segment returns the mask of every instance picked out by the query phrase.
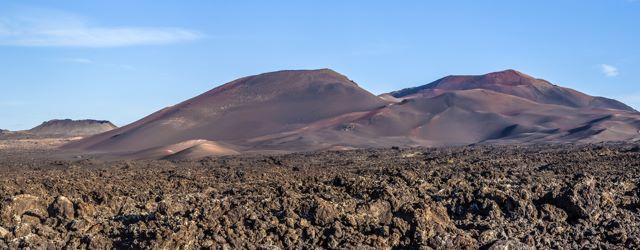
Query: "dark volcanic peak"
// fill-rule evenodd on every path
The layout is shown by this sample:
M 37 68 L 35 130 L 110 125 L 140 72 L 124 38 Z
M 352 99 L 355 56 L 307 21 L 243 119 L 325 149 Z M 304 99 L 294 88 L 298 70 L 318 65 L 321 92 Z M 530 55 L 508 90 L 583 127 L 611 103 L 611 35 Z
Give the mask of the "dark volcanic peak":
M 236 143 L 244 143 L 248 140 L 299 129 L 303 129 L 314 122 L 356 112 L 366 112 L 386 106 L 386 102 L 363 89 L 343 75 L 327 68 L 317 70 L 286 70 L 245 77 L 227 83 L 198 96 L 157 112 L 125 127 L 75 143 L 70 148 L 88 148 L 96 150 L 141 150 L 156 147 L 170 145 L 192 140 L 229 141 Z
M 27 131 L 32 134 L 39 135 L 54 135 L 77 136 L 91 135 L 109 131 L 118 127 L 106 120 L 94 120 L 88 119 L 82 120 L 60 119 L 55 119 L 41 123 L 42 124 Z
M 464 88 L 477 87 L 485 85 L 508 85 L 512 86 L 523 85 L 528 85 L 535 84 L 538 79 L 532 77 L 516 70 L 509 69 L 504 71 L 494 72 L 483 75 L 468 75 L 458 76 L 452 75 L 436 81 L 432 88 Z M 454 86 L 457 84 L 461 85 L 463 86 Z
M 513 82 L 525 80 L 535 80 L 535 78 L 516 70 L 510 69 L 502 71 L 489 73 L 484 75 L 483 76 L 483 77 L 493 79 L 495 79 L 499 81 L 501 80 L 509 82 L 509 81 Z
M 482 89 L 497 85 L 511 86 L 543 84 L 552 85 L 546 81 L 535 78 L 516 70 L 510 69 L 502 71 L 494 72 L 482 75 L 450 75 L 428 84 L 416 87 L 408 88 L 392 92 L 390 94 L 398 98 L 407 96 L 419 93 L 424 90 L 442 89 L 443 90 L 463 90 L 480 88 Z
M 409 88 L 389 93 L 394 97 L 399 98 L 433 97 L 447 92 L 478 89 L 482 89 L 515 96 L 537 102 L 547 104 L 551 104 L 567 106 L 577 108 L 590 108 L 613 109 L 629 111 L 635 111 L 634 109 L 620 102 L 610 99 L 599 97 L 593 97 L 572 89 L 557 86 L 545 80 L 535 78 L 521 72 L 512 69 L 482 75 L 472 75 L 448 76 L 428 84 L 412 88 Z
M 331 82 L 332 83 L 344 83 L 355 84 L 345 76 L 330 69 L 317 69 L 315 70 L 286 70 L 264 73 L 256 75 L 240 78 L 229 83 L 223 85 L 215 89 L 226 89 L 230 87 L 264 85 L 277 85 L 281 86 L 286 85 L 313 84 L 319 84 Z
M 321 77 L 319 78 L 325 77 L 339 79 L 344 80 L 348 80 L 347 77 L 331 69 L 325 68 L 320 69 L 316 69 L 294 70 L 283 70 L 259 74 L 251 76 L 245 78 L 253 78 L 274 77 L 278 78 L 297 77 Z

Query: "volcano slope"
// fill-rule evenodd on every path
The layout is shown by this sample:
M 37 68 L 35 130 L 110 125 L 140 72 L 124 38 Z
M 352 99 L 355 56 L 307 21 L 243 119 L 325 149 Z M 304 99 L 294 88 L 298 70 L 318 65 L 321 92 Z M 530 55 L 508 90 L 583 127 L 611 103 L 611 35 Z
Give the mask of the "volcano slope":
M 640 139 L 640 113 L 615 100 L 599 97 L 594 97 L 541 80 L 513 70 L 509 70 L 478 76 L 450 76 L 426 85 L 375 96 L 360 87 L 346 77 L 328 69 L 280 71 L 242 78 L 223 85 L 192 99 L 160 111 L 124 127 L 68 144 L 66 149 L 84 152 L 92 151 L 138 159 L 146 157 L 158 158 L 169 157 L 177 151 L 167 149 L 197 141 L 216 145 L 193 146 L 196 153 L 183 153 L 180 157 L 192 156 L 197 157 L 229 153 L 266 152 L 294 152 L 333 149 L 403 146 L 446 146 L 485 143 L 499 144 L 631 141 Z
M 464 145 L 480 143 L 548 143 L 620 141 L 633 141 L 639 139 L 640 115 L 635 110 L 617 101 L 600 97 L 592 97 L 574 90 L 560 87 L 513 70 L 507 70 L 478 76 L 449 76 L 430 84 L 381 95 L 380 98 L 388 102 L 387 106 L 343 121 L 337 126 L 280 137 L 271 145 L 282 145 L 288 142 L 298 142 L 308 138 L 312 141 L 321 141 L 321 138 L 351 138 L 344 146 L 363 147 L 374 145 L 439 146 Z
M 0 151 L 0 248 L 58 249 L 62 248 L 123 249 L 262 249 L 266 248 L 307 249 L 323 248 L 336 249 L 534 249 L 638 249 L 640 245 L 640 144 L 600 144 L 570 145 L 547 145 L 513 146 L 484 145 L 443 148 L 371 149 L 301 153 L 282 155 L 248 155 L 207 158 L 200 160 L 171 160 L 105 161 L 93 159 L 53 160 L 47 157 L 49 151 Z
M 365 138 L 404 138 L 404 145 L 437 146 L 462 145 L 478 143 L 525 143 L 627 141 L 640 139 L 640 114 L 631 108 L 615 100 L 599 97 L 592 97 L 574 90 L 560 87 L 543 80 L 534 78 L 514 70 L 507 70 L 478 76 L 449 76 L 423 86 L 405 89 L 380 96 L 391 104 L 384 108 L 376 110 L 350 122 L 349 127 L 352 134 L 359 134 Z
M 356 112 L 364 112 L 385 106 L 385 101 L 362 89 L 346 77 L 331 70 L 322 70 L 281 71 L 242 78 L 223 85 L 201 95 L 174 106 L 162 110 L 127 126 L 69 145 L 67 148 L 103 151 L 123 151 L 128 152 L 170 145 L 187 141 L 200 139 L 238 145 L 238 149 L 248 148 L 247 140 L 258 137 L 290 131 L 294 131 L 318 121 Z

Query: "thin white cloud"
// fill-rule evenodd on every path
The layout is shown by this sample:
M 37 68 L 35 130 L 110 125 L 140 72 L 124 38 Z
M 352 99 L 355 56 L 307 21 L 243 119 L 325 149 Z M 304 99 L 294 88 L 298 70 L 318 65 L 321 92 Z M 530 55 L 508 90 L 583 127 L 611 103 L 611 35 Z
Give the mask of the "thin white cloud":
M 136 70 L 136 68 L 134 66 L 126 64 L 104 64 L 104 66 L 105 66 L 118 69 L 130 71 L 132 70 Z
M 133 70 L 137 69 L 133 66 L 124 64 L 118 65 L 121 66 L 119 67 L 125 70 Z
M 128 26 L 114 27 L 95 25 L 80 17 L 67 13 L 55 11 L 40 11 L 22 11 L 18 13 L 4 14 L 0 15 L 0 45 L 11 46 L 67 47 L 116 47 L 142 45 L 152 45 L 167 44 L 195 40 L 203 37 L 200 32 L 181 28 L 169 27 L 132 27 Z
M 22 101 L 8 100 L 6 101 L 1 101 L 0 103 L 0 107 L 17 107 L 25 105 L 26 103 Z
M 616 99 L 621 101 L 624 103 L 633 107 L 637 110 L 640 110 L 640 93 L 633 93 L 635 94 L 631 94 L 617 97 Z
M 640 103 L 640 93 L 634 93 L 636 94 L 632 94 L 619 97 L 620 100 L 630 102 Z
M 619 75 L 619 70 L 615 67 L 611 65 L 605 64 L 601 64 L 600 67 L 603 74 L 608 77 L 614 77 Z
M 95 61 L 91 59 L 79 57 L 62 57 L 64 58 L 59 58 L 48 61 L 59 63 L 76 64 L 96 65 L 94 66 L 96 66 L 114 69 L 117 69 L 129 71 L 136 70 L 136 67 L 133 66 L 129 64 L 109 63 L 102 62 L 98 61 Z
M 0 36 L 6 36 L 11 35 L 9 28 L 7 27 L 6 26 L 1 20 L 0 22 Z
M 84 64 L 89 64 L 93 63 L 93 60 L 85 58 L 62 58 L 57 61 L 69 63 L 73 63 Z

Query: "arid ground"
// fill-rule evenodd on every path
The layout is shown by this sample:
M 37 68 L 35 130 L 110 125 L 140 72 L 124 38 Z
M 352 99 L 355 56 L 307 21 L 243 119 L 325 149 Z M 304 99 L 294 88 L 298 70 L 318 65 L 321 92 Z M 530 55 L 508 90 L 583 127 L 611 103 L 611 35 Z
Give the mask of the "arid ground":
M 397 148 L 286 154 L 229 156 L 186 161 L 104 161 L 83 157 L 55 161 L 49 146 L 39 148 L 7 147 L 0 151 L 0 248 L 154 248 L 175 249 L 211 248 L 290 249 L 331 248 L 411 248 L 415 249 L 470 248 L 508 249 L 545 248 L 639 248 L 640 242 L 640 144 L 559 145 L 529 146 L 477 146 L 434 149 L 416 148 Z

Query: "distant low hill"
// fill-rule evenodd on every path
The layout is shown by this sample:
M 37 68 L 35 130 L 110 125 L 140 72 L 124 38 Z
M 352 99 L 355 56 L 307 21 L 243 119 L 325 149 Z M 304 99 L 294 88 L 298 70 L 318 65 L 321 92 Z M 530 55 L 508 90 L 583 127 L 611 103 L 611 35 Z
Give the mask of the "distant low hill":
M 84 136 L 97 134 L 115 129 L 118 127 L 108 121 L 100 120 L 92 120 L 88 119 L 84 120 L 73 120 L 69 119 L 59 120 L 53 120 L 47 121 L 38 126 L 27 131 L 30 133 L 36 135 L 51 135 L 74 136 Z
M 280 71 L 241 78 L 213 89 L 201 95 L 156 112 L 132 124 L 68 144 L 65 149 L 124 155 L 134 158 L 184 158 L 247 152 L 287 152 L 351 148 L 402 146 L 441 146 L 483 143 L 573 143 L 615 141 L 634 141 L 640 138 L 640 114 L 629 106 L 612 99 L 590 96 L 575 90 L 561 87 L 514 70 L 508 70 L 476 76 L 449 76 L 425 85 L 376 96 L 363 89 L 343 75 L 329 69 Z
M 0 130 L 0 138 L 9 139 L 34 138 L 57 137 L 66 137 L 89 136 L 101 133 L 115 129 L 118 127 L 108 121 L 94 120 L 77 120 L 65 119 L 61 120 L 56 119 L 44 122 L 40 125 L 28 130 L 14 131 L 4 130 Z

